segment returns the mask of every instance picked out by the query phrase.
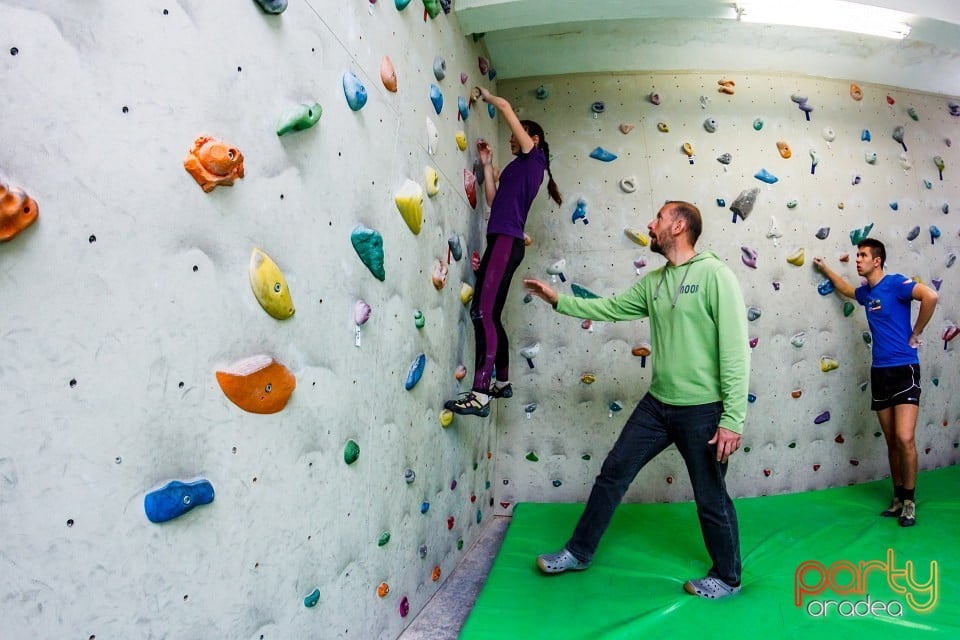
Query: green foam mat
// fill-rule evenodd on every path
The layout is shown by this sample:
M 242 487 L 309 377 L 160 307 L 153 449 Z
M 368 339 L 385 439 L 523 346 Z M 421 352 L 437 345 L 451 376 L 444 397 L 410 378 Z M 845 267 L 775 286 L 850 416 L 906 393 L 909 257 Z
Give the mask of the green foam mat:
M 916 527 L 902 529 L 895 519 L 878 516 L 889 503 L 892 491 L 889 480 L 796 494 L 737 499 L 743 563 L 743 591 L 734 597 L 713 601 L 691 596 L 682 591 L 683 581 L 705 575 L 709 565 L 693 503 L 620 505 L 588 571 L 543 576 L 534 565 L 537 554 L 559 550 L 567 540 L 584 507 L 580 504 L 519 503 L 487 581 L 461 633 L 461 640 L 497 640 L 521 638 L 613 640 L 734 637 L 789 638 L 870 638 L 939 637 L 960 638 L 960 467 L 955 466 L 919 474 Z M 798 572 L 806 591 L 799 607 L 795 603 Z M 909 574 L 916 585 L 902 588 Z M 857 574 L 863 587 L 857 593 Z

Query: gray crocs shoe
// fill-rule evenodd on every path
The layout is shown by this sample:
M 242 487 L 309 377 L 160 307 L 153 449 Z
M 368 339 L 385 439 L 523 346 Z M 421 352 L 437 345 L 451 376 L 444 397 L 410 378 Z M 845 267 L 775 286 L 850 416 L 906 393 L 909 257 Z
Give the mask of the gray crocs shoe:
M 555 574 L 564 572 L 570 570 L 577 571 L 581 571 L 589 568 L 591 562 L 581 562 L 568 550 L 564 547 L 560 552 L 539 555 L 537 559 L 537 566 L 543 572 L 549 574 Z
M 687 593 L 709 599 L 718 599 L 734 595 L 740 592 L 742 587 L 738 586 L 734 587 L 729 585 L 721 579 L 712 576 L 708 576 L 700 579 L 689 580 L 685 583 L 683 588 Z

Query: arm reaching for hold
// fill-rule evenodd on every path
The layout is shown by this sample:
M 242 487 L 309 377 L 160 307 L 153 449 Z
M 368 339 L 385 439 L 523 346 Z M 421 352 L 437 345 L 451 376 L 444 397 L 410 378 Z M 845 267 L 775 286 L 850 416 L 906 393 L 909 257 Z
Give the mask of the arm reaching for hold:
M 543 282 L 533 279 L 524 279 L 523 281 L 525 286 L 531 293 L 547 302 L 556 309 L 558 300 L 558 296 L 557 292 Z
M 495 171 L 492 163 L 493 157 L 493 150 L 485 139 L 479 138 L 476 144 L 479 158 L 482 164 L 484 175 L 484 192 L 488 206 L 491 206 L 497 191 L 497 184 L 498 176 Z
M 826 265 L 824 258 L 820 257 L 815 257 L 813 261 L 815 267 L 828 278 L 833 285 L 836 291 L 848 298 L 855 298 L 855 288 L 847 282 L 835 272 Z
M 525 154 L 529 153 L 536 144 L 533 139 L 523 126 L 511 105 L 506 99 L 492 94 L 486 89 L 482 87 L 476 87 L 475 91 L 479 91 L 481 99 L 492 105 L 502 113 L 507 122 L 513 135 L 516 139 L 521 152 Z

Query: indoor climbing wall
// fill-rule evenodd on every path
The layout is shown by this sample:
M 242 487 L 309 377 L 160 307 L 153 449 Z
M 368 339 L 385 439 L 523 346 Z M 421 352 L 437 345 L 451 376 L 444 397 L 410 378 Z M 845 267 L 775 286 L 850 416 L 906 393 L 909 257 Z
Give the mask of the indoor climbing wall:
M 0 612 L 6 637 L 50 637 L 395 638 L 444 582 L 493 510 L 493 422 L 440 424 L 441 404 L 458 392 L 457 365 L 472 362 L 470 322 L 460 283 L 473 283 L 469 254 L 481 248 L 482 215 L 467 190 L 477 153 L 465 141 L 496 135 L 496 123 L 483 104 L 469 107 L 470 87 L 493 81 L 480 44 L 464 37 L 438 0 L 330 3 L 303 0 L 114 2 L 92 9 L 83 4 L 0 0 L 0 72 L 8 85 L 2 101 L 0 160 L 0 384 L 8 394 L 0 409 Z
M 914 276 L 939 290 L 940 304 L 925 332 L 921 356 L 924 388 L 917 435 L 921 469 L 929 469 L 960 461 L 960 415 L 957 343 L 944 341 L 957 335 L 960 237 L 955 210 L 960 204 L 960 99 L 808 77 L 683 74 L 587 75 L 502 81 L 499 90 L 529 118 L 541 122 L 551 145 L 553 173 L 566 201 L 557 208 L 541 193 L 526 229 L 533 241 L 520 272 L 572 295 L 608 295 L 625 290 L 664 259 L 649 251 L 646 226 L 666 199 L 692 200 L 703 211 L 704 231 L 697 248 L 717 251 L 742 282 L 752 350 L 750 393 L 743 449 L 732 460 L 728 476 L 732 493 L 741 496 L 807 490 L 883 478 L 887 473 L 885 446 L 869 402 L 870 343 L 863 309 L 830 292 L 811 260 L 819 255 L 852 283 L 858 284 L 852 238 L 868 235 L 887 243 L 887 270 Z M 506 307 L 515 354 L 536 354 L 513 374 L 516 392 L 511 401 L 500 401 L 496 476 L 498 512 L 509 513 L 517 501 L 582 501 L 629 413 L 649 385 L 652 364 L 672 354 L 650 353 L 648 322 L 590 323 L 560 315 L 516 287 Z M 687 500 L 693 497 L 681 457 L 673 447 L 643 469 L 626 497 L 633 501 Z

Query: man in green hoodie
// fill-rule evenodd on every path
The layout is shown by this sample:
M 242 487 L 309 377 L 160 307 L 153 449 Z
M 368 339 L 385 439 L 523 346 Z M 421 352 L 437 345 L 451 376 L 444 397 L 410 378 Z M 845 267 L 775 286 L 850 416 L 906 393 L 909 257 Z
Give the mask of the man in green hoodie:
M 550 303 L 559 313 L 592 320 L 617 321 L 650 317 L 654 367 L 650 387 L 629 418 L 597 476 L 584 511 L 569 541 L 560 552 L 538 556 L 537 565 L 545 574 L 587 569 L 599 542 L 625 492 L 643 466 L 671 444 L 675 444 L 684 459 L 692 482 L 703 538 L 713 564 L 705 577 L 686 581 L 684 588 L 689 594 L 718 599 L 740 592 L 741 568 L 737 515 L 724 483 L 728 459 L 739 447 L 745 419 L 749 377 L 749 350 L 743 297 L 733 272 L 711 251 L 697 253 L 695 246 L 702 229 L 702 218 L 696 206 L 682 201 L 668 201 L 647 226 L 652 250 L 665 256 L 668 264 L 652 271 L 626 292 L 608 298 L 588 299 L 562 295 L 538 280 L 523 281 L 532 293 Z

